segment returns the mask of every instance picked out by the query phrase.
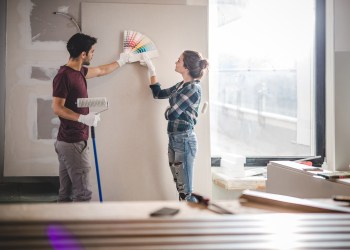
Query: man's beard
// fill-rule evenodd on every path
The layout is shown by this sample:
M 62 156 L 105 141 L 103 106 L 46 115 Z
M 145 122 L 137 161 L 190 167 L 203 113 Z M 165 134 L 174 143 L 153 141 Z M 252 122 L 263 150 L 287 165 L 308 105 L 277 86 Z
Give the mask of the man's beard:
M 90 65 L 90 61 L 83 61 L 83 65 L 87 65 L 86 66 Z

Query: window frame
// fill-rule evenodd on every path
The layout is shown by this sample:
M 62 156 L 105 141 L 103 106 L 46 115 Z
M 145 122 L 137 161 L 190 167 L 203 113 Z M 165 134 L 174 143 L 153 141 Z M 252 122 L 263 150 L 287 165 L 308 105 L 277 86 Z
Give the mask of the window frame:
M 320 157 L 312 160 L 314 166 L 319 166 L 323 163 L 326 152 L 325 127 L 326 122 L 325 109 L 325 56 L 326 50 L 325 46 L 326 20 L 325 0 L 315 0 L 315 156 L 307 155 L 303 157 L 297 156 L 287 156 L 283 157 L 269 156 L 262 157 L 260 156 L 246 156 L 246 160 L 245 167 L 264 167 L 271 161 L 285 161 L 289 160 L 292 161 L 305 158 L 320 156 Z M 212 157 L 212 165 L 217 166 L 218 157 Z

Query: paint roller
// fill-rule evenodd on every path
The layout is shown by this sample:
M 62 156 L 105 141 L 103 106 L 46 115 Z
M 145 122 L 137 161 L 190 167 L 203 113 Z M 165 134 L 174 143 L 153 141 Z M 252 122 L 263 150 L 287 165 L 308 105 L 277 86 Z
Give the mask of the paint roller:
M 94 98 L 78 98 L 77 101 L 77 107 L 80 108 L 87 108 L 85 107 L 94 108 L 105 108 L 102 110 L 97 112 L 96 114 L 98 114 L 107 110 L 108 110 L 108 102 L 106 97 L 96 97 Z
M 107 110 L 108 110 L 108 102 L 106 97 L 97 97 L 95 98 L 78 98 L 77 101 L 77 107 L 80 108 L 87 108 L 85 107 L 92 108 L 102 108 L 104 109 L 100 111 L 95 114 L 98 114 Z M 103 202 L 102 189 L 100 178 L 99 168 L 97 152 L 96 146 L 95 135 L 95 131 L 94 126 L 91 126 L 91 136 L 93 144 L 94 155 L 96 171 L 97 181 L 98 185 L 99 197 L 100 202 Z

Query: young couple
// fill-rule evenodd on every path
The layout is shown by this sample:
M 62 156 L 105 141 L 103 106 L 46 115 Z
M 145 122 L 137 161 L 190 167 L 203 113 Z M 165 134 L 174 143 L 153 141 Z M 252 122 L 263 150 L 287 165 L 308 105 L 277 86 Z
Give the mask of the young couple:
M 58 202 L 83 201 L 90 201 L 92 193 L 89 186 L 89 173 L 91 168 L 89 160 L 89 153 L 87 142 L 89 135 L 89 126 L 96 126 L 100 119 L 100 114 L 90 113 L 88 108 L 77 108 L 77 98 L 88 98 L 86 79 L 109 74 L 129 62 L 128 54 L 121 53 L 119 58 L 115 62 L 95 67 L 87 67 L 94 56 L 94 49 L 97 39 L 86 34 L 78 33 L 71 37 L 67 43 L 67 49 L 70 55 L 68 63 L 60 68 L 53 81 L 53 102 L 52 107 L 55 114 L 59 116 L 60 122 L 59 130 L 55 144 L 55 150 L 58 156 L 59 164 L 59 178 L 60 184 Z M 169 164 L 179 195 L 179 199 L 196 202 L 192 194 L 193 165 L 197 149 L 197 140 L 193 129 L 196 124 L 201 97 L 200 80 L 208 67 L 208 61 L 197 52 L 187 50 L 182 53 L 176 62 L 175 71 L 182 75 L 182 81 L 167 89 L 162 89 L 157 80 L 155 67 L 150 59 L 144 54 L 141 64 L 147 66 L 151 83 L 150 87 L 155 99 L 168 99 L 170 105 L 165 112 L 165 117 L 168 121 L 167 129 L 169 140 L 168 152 Z

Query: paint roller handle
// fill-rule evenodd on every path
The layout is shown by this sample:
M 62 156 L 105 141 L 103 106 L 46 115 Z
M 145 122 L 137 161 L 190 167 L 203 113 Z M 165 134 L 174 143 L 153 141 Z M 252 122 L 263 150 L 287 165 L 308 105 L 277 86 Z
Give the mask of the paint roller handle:
M 90 126 L 97 127 L 97 123 L 101 120 L 100 115 L 101 114 L 95 114 L 97 113 L 93 112 L 86 115 L 81 114 L 78 119 L 78 122 L 80 122 L 86 125 Z
M 93 138 L 94 140 L 95 136 L 95 131 L 94 126 L 91 126 L 91 138 Z

